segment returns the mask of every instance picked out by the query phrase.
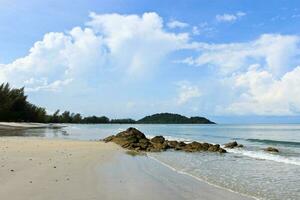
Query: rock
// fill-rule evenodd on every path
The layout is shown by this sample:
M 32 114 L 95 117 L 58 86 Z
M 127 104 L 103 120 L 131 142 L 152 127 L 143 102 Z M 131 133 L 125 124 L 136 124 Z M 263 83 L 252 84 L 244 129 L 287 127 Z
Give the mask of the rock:
M 131 127 L 129 128 L 125 131 L 119 133 L 115 136 L 118 137 L 127 138 L 134 137 L 138 139 L 143 139 L 147 137 L 141 132 L 135 128 Z
M 203 143 L 202 146 L 204 151 L 207 151 L 210 146 L 211 145 L 207 143 Z
M 238 144 L 235 140 L 234 142 L 231 142 L 224 144 L 225 149 L 226 148 L 233 148 L 238 146 Z
M 167 143 L 161 143 L 163 144 L 159 143 L 153 143 L 148 150 L 148 151 L 153 152 L 157 152 L 164 151 L 168 149 L 168 147 Z
M 265 151 L 269 152 L 278 153 L 279 151 L 279 150 L 273 147 L 268 147 L 264 149 Z
M 208 149 L 208 151 L 214 152 L 218 152 L 220 148 L 220 145 L 218 144 L 214 145 L 211 145 Z
M 146 150 L 150 144 L 149 140 L 145 138 L 146 139 L 140 139 L 138 145 L 139 143 L 140 150 Z
M 227 153 L 227 151 L 225 149 L 221 148 L 219 144 L 214 144 L 216 145 L 211 145 L 208 149 L 208 151 L 215 152 L 223 153 Z
M 128 150 L 139 151 L 156 152 L 165 151 L 168 149 L 180 150 L 182 151 L 191 152 L 208 151 L 215 152 L 226 153 L 226 150 L 220 148 L 220 145 L 214 145 L 207 143 L 200 143 L 195 141 L 187 144 L 183 142 L 173 141 L 168 141 L 162 136 L 156 136 L 150 140 L 146 137 L 143 133 L 136 129 L 131 127 L 126 130 L 121 132 L 116 135 L 112 135 L 102 140 L 105 142 L 113 142 Z
M 153 143 L 158 143 L 163 144 L 165 142 L 165 138 L 162 136 L 156 136 L 154 137 L 150 140 L 152 144 Z
M 178 142 L 177 147 L 176 145 L 175 150 L 183 150 L 183 149 L 187 144 L 181 141 L 182 142 Z
M 194 141 L 194 142 L 187 144 L 183 147 L 183 150 L 189 152 L 193 152 L 202 151 L 203 149 L 203 147 L 201 143 Z
M 218 152 L 221 153 L 227 153 L 227 151 L 225 149 L 221 148 L 219 148 Z
M 106 143 L 112 141 L 115 136 L 114 135 L 110 135 L 112 136 L 109 136 L 103 139 L 104 142 Z
M 176 150 L 183 150 L 183 147 L 187 146 L 186 145 L 186 143 L 185 143 L 181 141 L 182 142 L 174 141 L 166 141 L 168 146 L 168 148 L 170 148 Z
M 113 142 L 123 147 L 124 148 L 131 150 L 138 150 L 136 151 L 142 150 L 146 150 L 150 144 L 150 142 L 143 133 L 136 129 L 131 127 L 132 128 L 129 128 L 125 131 L 123 131 L 114 136 L 110 136 L 104 139 L 103 141 L 108 142 Z
M 167 141 L 167 143 L 169 147 L 169 148 L 173 148 L 173 149 L 177 147 L 179 143 L 177 142 L 179 141 Z
M 233 142 L 231 142 L 224 144 L 225 149 L 226 148 L 230 148 L 231 149 L 236 147 L 240 148 L 245 147 L 241 144 L 239 144 L 235 141 Z

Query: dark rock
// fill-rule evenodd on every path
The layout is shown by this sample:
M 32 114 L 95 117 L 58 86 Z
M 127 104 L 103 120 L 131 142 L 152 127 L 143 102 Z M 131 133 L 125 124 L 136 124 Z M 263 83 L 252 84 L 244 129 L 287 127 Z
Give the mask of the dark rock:
M 183 149 L 187 144 L 181 141 L 182 142 L 178 142 L 177 147 L 176 145 L 175 150 L 183 150 Z
M 129 150 L 137 151 L 141 151 L 156 152 L 164 151 L 170 148 L 172 149 L 185 151 L 190 152 L 208 151 L 215 152 L 226 153 L 226 150 L 220 148 L 220 145 L 214 145 L 207 143 L 200 143 L 195 141 L 187 144 L 183 142 L 173 141 L 168 141 L 162 136 L 156 136 L 150 140 L 141 132 L 134 128 L 129 128 L 125 131 L 120 132 L 116 135 L 112 135 L 102 140 L 105 142 L 113 142 Z
M 173 141 L 167 141 L 168 147 L 169 148 L 177 150 L 183 150 L 183 149 L 186 145 L 187 144 L 183 142 Z
M 183 147 L 183 150 L 189 152 L 193 152 L 202 151 L 203 149 L 203 147 L 201 143 L 194 141 L 194 142 L 187 144 Z
M 214 145 L 211 145 L 208 149 L 208 151 L 214 152 L 218 152 L 220 148 L 220 145 L 218 144 Z
M 221 153 L 227 153 L 227 151 L 225 149 L 221 148 L 219 148 L 218 152 Z
M 207 151 L 208 149 L 211 145 L 212 144 L 204 143 L 202 145 L 204 151 Z
M 225 149 L 226 148 L 230 148 L 230 149 L 238 147 L 239 148 L 245 147 L 241 144 L 239 144 L 235 141 L 233 142 L 231 142 L 224 144 Z
M 141 139 L 146 138 L 144 134 L 135 128 L 131 127 L 129 128 L 125 131 L 121 132 L 116 135 L 116 137 L 120 137 L 127 138 L 134 137 L 138 139 Z
M 235 140 L 234 142 L 231 142 L 224 144 L 225 149 L 226 148 L 233 148 L 238 146 L 238 144 Z
M 167 141 L 168 146 L 171 148 L 176 148 L 178 145 L 179 144 L 178 141 Z
M 153 152 L 158 152 L 167 150 L 168 146 L 166 143 L 161 144 L 159 143 L 153 143 L 152 145 L 148 150 L 148 151 Z
M 279 150 L 273 147 L 268 147 L 264 149 L 265 151 L 269 152 L 278 153 L 279 151 Z
M 150 141 L 153 143 L 160 143 L 161 144 L 165 142 L 165 138 L 162 136 L 157 136 L 153 137 Z
M 109 136 L 103 139 L 103 141 L 107 143 L 108 142 L 112 141 L 115 136 L 114 135 L 110 135 L 112 136 Z
M 183 147 L 187 145 L 187 144 L 181 141 L 181 142 L 178 143 L 179 148 L 180 147 Z

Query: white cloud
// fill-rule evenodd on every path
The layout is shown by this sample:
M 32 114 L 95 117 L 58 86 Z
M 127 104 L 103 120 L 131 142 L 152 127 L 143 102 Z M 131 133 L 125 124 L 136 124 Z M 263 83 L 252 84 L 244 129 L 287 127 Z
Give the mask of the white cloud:
M 246 13 L 242 12 L 238 12 L 234 14 L 227 14 L 227 13 L 220 15 L 221 14 L 216 15 L 216 20 L 219 22 L 233 22 L 246 15 Z
M 220 114 L 235 114 L 242 115 L 246 114 L 263 115 L 291 115 L 300 114 L 300 66 L 283 75 L 280 79 L 277 79 L 269 72 L 250 67 L 248 71 L 231 77 L 232 81 L 232 85 L 234 90 L 237 94 L 235 99 L 230 104 L 223 107 L 219 107 Z
M 121 15 L 117 14 L 103 15 L 97 15 L 93 13 L 90 15 L 92 19 L 87 25 L 92 27 L 95 30 L 102 34 L 109 50 L 111 52 L 111 56 L 115 66 L 123 66 L 131 74 L 137 74 L 141 72 L 147 71 L 147 69 L 157 66 L 163 57 L 174 51 L 182 48 L 187 43 L 189 38 L 187 33 L 176 34 L 167 32 L 163 29 L 163 20 L 155 13 L 146 13 L 141 16 L 133 15 Z
M 189 24 L 187 24 L 187 23 L 175 20 L 173 20 L 169 22 L 168 21 L 167 26 L 172 29 L 177 28 L 185 28 L 189 26 Z
M 238 70 L 248 68 L 249 65 L 258 63 L 260 64 L 276 75 L 281 75 L 293 67 L 299 60 L 299 43 L 300 39 L 298 36 L 288 35 L 266 34 L 251 42 L 240 43 L 218 44 L 199 43 L 193 46 L 200 51 L 200 55 L 195 58 L 189 57 L 181 62 L 188 64 L 198 66 L 209 65 L 218 67 L 222 73 L 229 74 Z
M 38 84 L 40 85 L 33 88 L 30 87 L 30 85 L 29 83 L 29 87 L 25 88 L 26 92 L 37 92 L 41 90 L 52 91 L 56 91 L 61 89 L 62 87 L 67 85 L 72 82 L 72 79 L 68 79 L 64 80 L 57 80 L 49 84 L 48 85 L 47 81 L 43 81 L 42 84 Z M 38 83 L 40 82 L 38 81 L 34 81 L 30 83 Z M 26 85 L 26 82 L 25 83 Z
M 121 76 L 140 76 L 152 70 L 155 66 L 159 66 L 160 62 L 169 54 L 184 47 L 189 38 L 187 33 L 175 34 L 164 30 L 162 18 L 155 13 L 145 13 L 141 16 L 137 15 L 131 15 L 109 14 L 99 15 L 92 13 L 90 14 L 91 20 L 86 24 L 87 28 L 76 27 L 65 33 L 47 33 L 41 41 L 37 41 L 30 50 L 28 55 L 24 57 L 16 59 L 14 62 L 6 64 L 0 64 L 0 82 L 9 82 L 15 86 L 28 86 L 28 91 L 49 90 L 54 90 L 72 83 L 80 81 L 87 82 L 101 79 L 104 75 L 102 73 L 104 69 L 114 71 Z
M 194 58 L 190 56 L 179 62 L 190 65 L 205 67 L 209 66 L 214 74 L 210 74 L 217 85 L 214 90 L 219 91 L 217 96 L 221 96 L 224 102 L 219 102 L 214 95 L 210 96 L 206 93 L 202 93 L 202 98 L 215 104 L 215 113 L 220 114 L 239 114 L 244 115 L 248 114 L 265 115 L 288 115 L 299 114 L 300 110 L 300 92 L 297 85 L 300 85 L 300 67 L 296 67 L 300 62 L 300 37 L 293 35 L 265 34 L 261 36 L 257 39 L 249 42 L 241 43 L 215 44 L 198 43 L 191 46 L 200 52 L 199 56 Z
M 178 105 L 182 105 L 190 101 L 190 100 L 201 96 L 200 88 L 197 86 L 191 84 L 190 82 L 186 81 L 182 81 L 177 84 L 179 88 L 178 89 L 178 94 L 177 101 L 176 101 Z
M 196 26 L 193 26 L 191 32 L 194 35 L 201 35 L 210 37 L 211 36 L 216 32 L 216 29 L 212 26 L 207 23 L 208 22 L 203 22 Z

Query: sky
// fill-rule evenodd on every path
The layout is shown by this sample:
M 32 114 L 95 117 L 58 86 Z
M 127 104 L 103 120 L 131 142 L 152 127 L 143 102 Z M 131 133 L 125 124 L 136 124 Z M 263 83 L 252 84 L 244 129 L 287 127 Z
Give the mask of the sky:
M 300 122 L 300 2 L 289 0 L 266 1 L 252 0 L 153 0 L 149 1 L 141 0 L 63 0 L 30 0 L 26 1 L 8 0 L 0 0 L 0 82 L 8 82 L 14 87 L 25 87 L 25 92 L 32 103 L 46 108 L 50 114 L 58 109 L 81 113 L 85 116 L 90 115 L 105 115 L 111 118 L 130 117 L 136 119 L 153 113 L 166 112 L 178 113 L 189 116 L 205 116 L 220 123 L 235 123 Z

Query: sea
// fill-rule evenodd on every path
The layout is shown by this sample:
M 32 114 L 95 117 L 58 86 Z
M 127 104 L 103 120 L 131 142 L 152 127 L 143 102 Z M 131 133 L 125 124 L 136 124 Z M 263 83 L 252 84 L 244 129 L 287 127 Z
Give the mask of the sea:
M 203 152 L 193 153 L 189 153 L 174 151 L 169 151 L 158 153 L 147 153 L 148 157 L 180 173 L 222 188 L 259 199 L 274 200 L 300 200 L 300 124 L 236 124 L 232 125 L 228 124 L 206 125 L 175 125 L 163 124 L 159 125 L 121 124 L 110 124 L 80 125 L 67 124 L 67 127 L 60 129 L 32 129 L 7 133 L 3 136 L 29 136 L 78 140 L 98 140 L 110 135 L 115 134 L 130 127 L 134 127 L 143 132 L 146 136 L 151 137 L 158 135 L 162 135 L 169 140 L 178 140 L 186 142 L 196 141 L 214 143 L 222 145 L 229 142 L 234 141 L 244 145 L 244 148 L 232 149 L 226 149 L 230 153 L 223 154 Z M 267 153 L 263 149 L 270 146 L 279 149 L 279 153 Z

